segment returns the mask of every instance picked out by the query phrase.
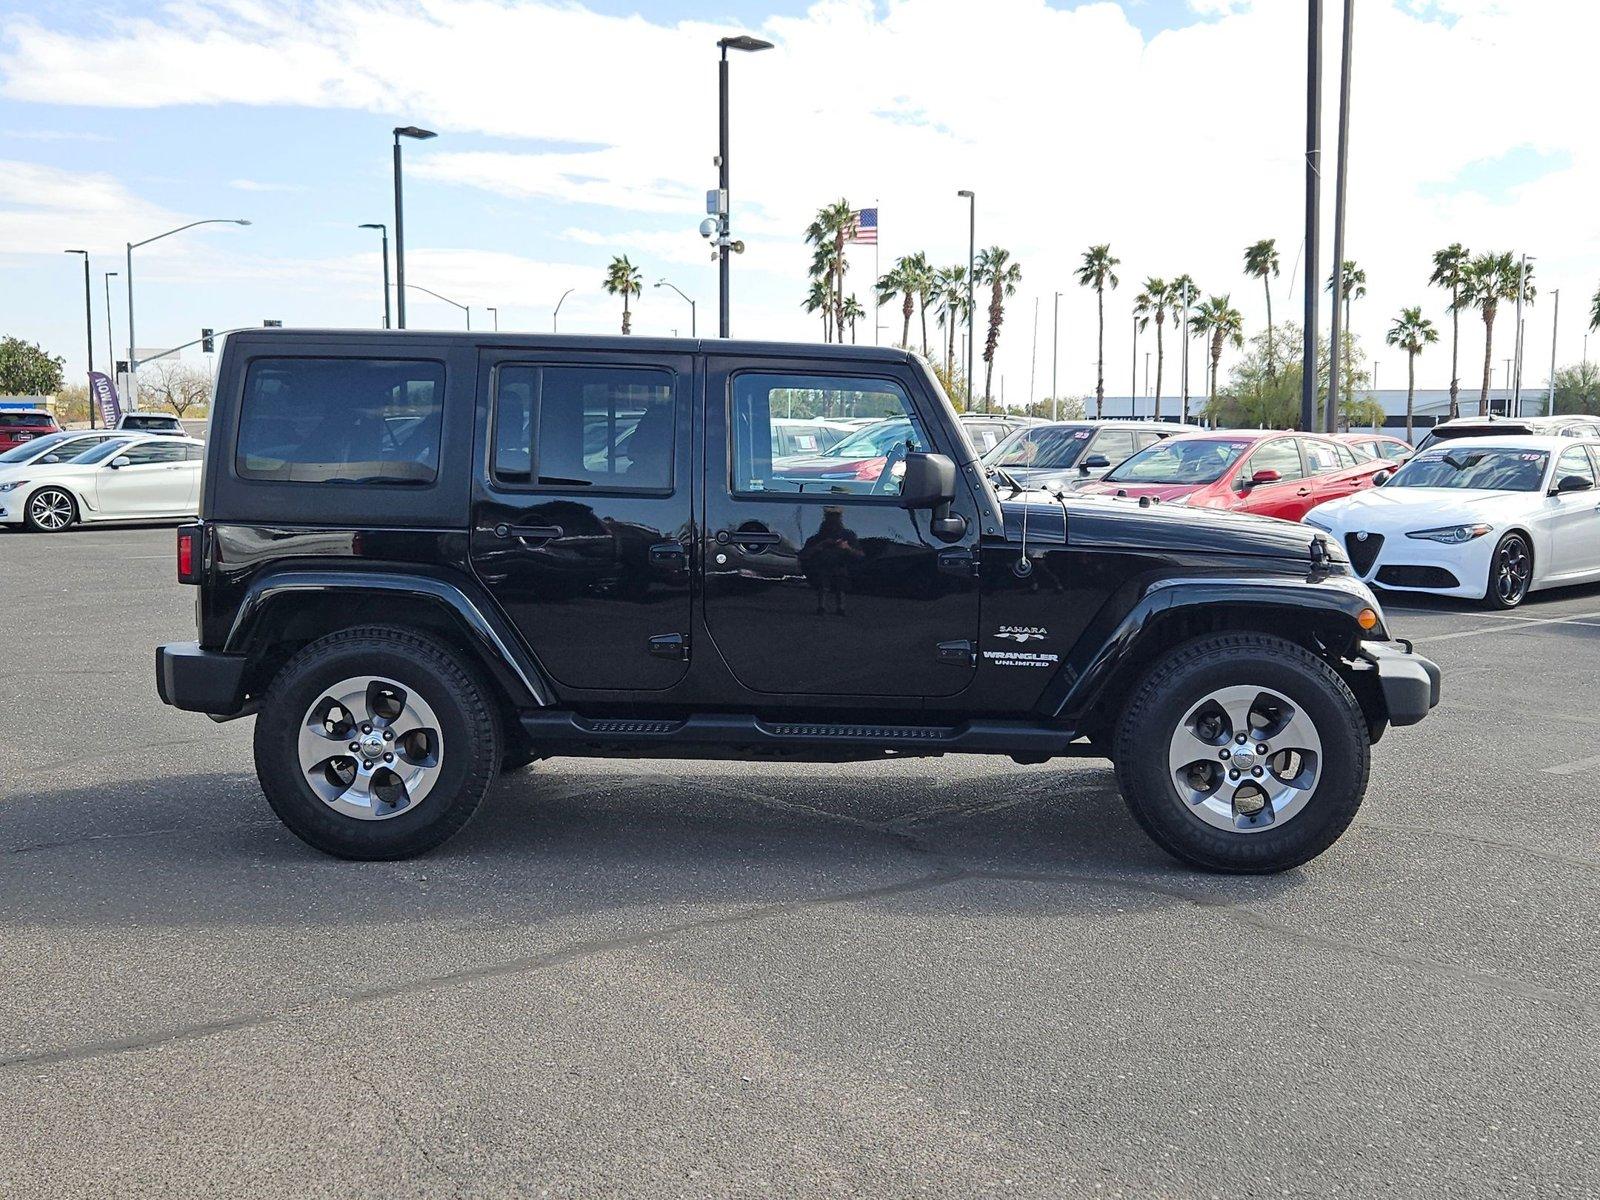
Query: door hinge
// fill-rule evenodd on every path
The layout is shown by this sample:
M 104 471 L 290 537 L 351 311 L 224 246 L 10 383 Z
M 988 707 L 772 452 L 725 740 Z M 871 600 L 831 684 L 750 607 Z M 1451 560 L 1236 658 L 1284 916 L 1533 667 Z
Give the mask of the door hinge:
M 976 666 L 976 652 L 973 643 L 967 640 L 957 640 L 938 643 L 936 651 L 937 662 L 945 664 L 969 668 Z
M 648 638 L 649 654 L 657 657 L 675 660 L 687 660 L 689 656 L 689 644 L 686 635 L 678 633 L 656 635 Z
M 937 557 L 938 570 L 942 573 L 968 578 L 977 578 L 979 574 L 979 561 L 975 552 L 967 547 L 940 551 Z

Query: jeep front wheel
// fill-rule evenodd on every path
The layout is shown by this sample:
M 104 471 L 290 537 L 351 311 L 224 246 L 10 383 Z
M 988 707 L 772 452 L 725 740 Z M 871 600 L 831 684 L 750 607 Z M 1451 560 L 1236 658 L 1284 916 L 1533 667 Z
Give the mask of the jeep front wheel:
M 1157 844 L 1179 859 L 1205 869 L 1233 872 L 1275 872 L 1302 864 L 1328 848 L 1351 822 L 1364 796 L 1371 748 L 1360 704 L 1331 665 L 1293 643 L 1267 635 L 1240 633 L 1205 637 L 1179 647 L 1153 665 L 1133 690 L 1116 732 L 1115 758 L 1119 787 L 1134 817 Z
M 500 763 L 500 730 L 487 688 L 446 648 L 430 638 L 402 629 L 375 627 L 340 631 L 307 645 L 284 666 L 267 690 L 256 722 L 254 748 L 258 776 L 272 808 L 289 829 L 313 847 L 338 857 L 366 860 L 403 859 L 432 849 L 463 827 L 477 809 Z

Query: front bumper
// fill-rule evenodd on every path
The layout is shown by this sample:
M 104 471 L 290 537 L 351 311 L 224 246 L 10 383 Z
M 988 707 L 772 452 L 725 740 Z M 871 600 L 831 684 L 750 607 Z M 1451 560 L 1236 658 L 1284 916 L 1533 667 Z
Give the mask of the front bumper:
M 1397 640 L 1391 642 L 1361 641 L 1358 654 L 1376 669 L 1391 725 L 1404 726 L 1420 722 L 1439 702 L 1441 687 L 1441 673 L 1436 664 L 1415 652 L 1409 642 Z
M 185 710 L 205 713 L 217 717 L 239 716 L 244 708 L 244 678 L 247 659 L 243 656 L 202 649 L 196 641 L 158 646 L 156 653 L 156 678 L 158 694 L 164 703 Z

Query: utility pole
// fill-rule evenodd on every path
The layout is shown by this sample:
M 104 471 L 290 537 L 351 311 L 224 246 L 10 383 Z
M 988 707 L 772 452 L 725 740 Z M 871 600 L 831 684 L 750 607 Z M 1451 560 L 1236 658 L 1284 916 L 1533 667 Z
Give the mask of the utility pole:
M 1057 378 L 1057 373 L 1059 349 L 1059 301 L 1062 294 L 1059 290 L 1054 293 L 1053 314 L 1052 361 L 1051 381 L 1052 420 L 1059 420 L 1059 398 Z
M 1341 72 L 1338 123 L 1333 254 L 1332 335 L 1330 343 L 1330 388 L 1323 426 L 1324 432 L 1333 433 L 1337 427 L 1340 387 L 1339 361 L 1342 355 L 1341 302 L 1344 297 L 1343 271 L 1347 184 L 1349 118 L 1352 56 L 1354 0 L 1344 0 L 1343 33 L 1341 51 Z
M 1554 308 L 1552 326 L 1550 370 L 1548 384 L 1547 404 L 1548 410 L 1546 415 L 1555 416 L 1555 391 L 1557 336 L 1559 325 L 1559 305 L 1560 289 L 1553 289 L 1553 304 Z
M 1317 397 L 1317 347 L 1319 274 L 1321 113 L 1323 0 L 1308 0 L 1307 104 L 1305 164 L 1305 230 L 1304 245 L 1306 264 L 1303 329 L 1303 369 L 1301 399 L 1300 428 L 1308 431 L 1315 428 Z

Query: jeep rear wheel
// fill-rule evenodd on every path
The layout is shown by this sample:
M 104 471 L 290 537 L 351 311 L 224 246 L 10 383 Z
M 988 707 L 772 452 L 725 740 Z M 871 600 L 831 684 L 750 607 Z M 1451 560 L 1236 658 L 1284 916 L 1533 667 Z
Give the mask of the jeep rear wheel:
M 478 807 L 500 764 L 500 730 L 488 689 L 439 642 L 407 630 L 373 627 L 341 631 L 307 645 L 285 665 L 266 692 L 254 730 L 257 774 L 273 810 L 297 836 L 319 850 L 347 859 L 380 860 L 408 857 L 432 849 L 464 826 Z
M 1183 861 L 1206 869 L 1236 872 L 1275 872 L 1299 865 L 1325 851 L 1350 824 L 1364 796 L 1371 746 L 1359 701 L 1329 664 L 1295 644 L 1263 634 L 1238 633 L 1204 637 L 1176 649 L 1149 668 L 1130 697 L 1116 732 L 1115 759 L 1120 789 L 1134 817 L 1158 845 Z

